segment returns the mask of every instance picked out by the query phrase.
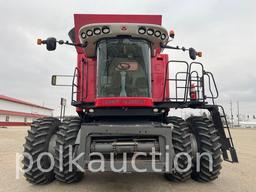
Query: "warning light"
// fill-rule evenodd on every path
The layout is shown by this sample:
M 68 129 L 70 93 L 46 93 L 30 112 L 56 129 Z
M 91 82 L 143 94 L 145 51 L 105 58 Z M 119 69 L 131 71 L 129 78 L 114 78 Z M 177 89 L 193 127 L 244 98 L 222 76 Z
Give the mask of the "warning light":
M 39 45 L 43 44 L 43 40 L 41 39 L 37 39 L 37 45 Z
M 198 52 L 195 54 L 199 57 L 202 57 L 202 52 Z
M 170 30 L 169 35 L 172 39 L 173 38 L 175 37 L 175 34 L 174 30 Z

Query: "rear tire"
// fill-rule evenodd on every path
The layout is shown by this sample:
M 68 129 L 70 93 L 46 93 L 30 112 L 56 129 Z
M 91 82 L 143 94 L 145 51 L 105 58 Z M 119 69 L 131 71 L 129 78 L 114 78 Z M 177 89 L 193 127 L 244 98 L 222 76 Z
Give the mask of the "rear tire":
M 48 172 L 44 172 L 39 169 L 37 161 L 39 155 L 45 152 L 50 152 L 49 149 L 49 144 L 51 140 L 51 138 L 55 135 L 57 130 L 60 123 L 60 121 L 56 118 L 51 117 L 47 117 L 45 118 L 36 119 L 36 120 L 32 122 L 30 131 L 28 129 L 28 134 L 26 138 L 26 141 L 24 145 L 24 152 L 29 154 L 32 158 L 33 162 L 32 166 L 30 170 L 26 171 L 24 175 L 27 181 L 33 184 L 46 184 L 54 180 L 54 174 L 53 169 Z M 43 157 L 40 162 L 40 165 L 45 169 L 49 168 L 51 164 L 51 159 L 47 156 L 43 156 Z M 24 155 L 23 164 L 24 165 L 23 169 L 27 169 L 29 168 L 30 160 L 26 155 Z
M 55 166 L 54 170 L 56 179 L 59 181 L 66 183 L 72 183 L 80 181 L 83 177 L 84 173 L 83 172 L 79 172 L 74 166 L 72 170 L 73 171 L 69 171 L 69 154 L 70 146 L 72 149 L 74 153 L 75 147 L 75 142 L 79 131 L 81 126 L 81 121 L 79 117 L 66 117 L 61 124 L 57 133 L 57 138 L 55 152 Z M 62 168 L 61 165 L 61 156 L 62 158 Z M 61 152 L 61 148 L 62 150 L 62 155 Z
M 207 152 L 211 154 L 213 162 L 212 163 L 212 171 L 210 171 L 210 161 L 209 157 L 203 155 L 200 159 L 200 165 L 196 165 L 196 162 L 194 162 L 194 166 L 193 171 L 191 176 L 194 180 L 202 182 L 208 182 L 217 179 L 219 174 L 220 174 L 222 158 L 221 160 L 221 149 L 220 151 L 221 145 L 219 139 L 221 138 L 219 137 L 212 121 L 207 118 L 198 116 L 200 117 L 191 117 L 187 119 L 188 124 L 192 131 L 196 139 L 198 148 L 198 152 L 201 154 Z M 198 166 L 199 172 L 195 170 Z
M 191 156 L 192 151 L 191 144 L 189 126 L 188 128 L 187 124 L 182 118 L 178 117 L 167 117 L 166 123 L 170 123 L 174 125 L 172 132 L 172 141 L 174 149 L 175 154 L 181 153 L 184 152 Z M 183 182 L 191 178 L 191 172 L 192 172 L 191 168 L 184 172 L 176 172 L 169 174 L 170 173 L 165 173 L 165 177 L 167 180 L 174 181 Z M 187 167 L 188 165 L 188 160 L 186 157 L 182 156 L 178 159 L 178 164 L 179 168 L 183 169 Z

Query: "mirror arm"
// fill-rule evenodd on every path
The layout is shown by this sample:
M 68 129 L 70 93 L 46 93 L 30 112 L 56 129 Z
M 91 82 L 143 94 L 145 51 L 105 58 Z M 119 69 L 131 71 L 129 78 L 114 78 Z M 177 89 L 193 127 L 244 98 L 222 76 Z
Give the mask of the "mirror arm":
M 73 46 L 78 47 L 84 48 L 87 47 L 87 44 L 82 44 L 78 43 L 80 44 L 72 43 L 68 41 L 67 41 L 60 40 L 56 42 L 59 43 L 61 45 L 63 45 L 64 44 Z
M 176 46 L 176 47 L 165 45 L 161 45 L 161 48 L 172 49 L 185 51 L 190 50 L 184 47 L 182 47 Z
M 78 47 L 84 48 L 87 47 L 88 43 L 84 44 L 79 44 L 81 43 L 78 44 L 69 42 L 69 41 L 60 40 L 56 40 L 56 43 L 60 44 L 58 45 L 63 45 L 64 44 L 73 46 Z M 37 39 L 37 43 L 38 45 L 47 44 L 47 40 Z
M 189 51 L 190 57 L 193 61 L 194 60 L 196 59 L 196 56 L 201 57 L 202 57 L 202 52 L 197 52 L 194 48 L 190 48 L 188 49 L 184 47 L 175 46 L 177 47 L 165 45 L 161 45 L 161 48 L 172 49 L 177 50 L 181 50 L 185 52 L 185 51 Z

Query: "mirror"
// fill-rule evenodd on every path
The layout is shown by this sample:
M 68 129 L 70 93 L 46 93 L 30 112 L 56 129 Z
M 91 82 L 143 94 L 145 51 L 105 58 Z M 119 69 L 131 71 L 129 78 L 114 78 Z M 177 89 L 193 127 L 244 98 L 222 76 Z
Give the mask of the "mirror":
M 56 75 L 52 75 L 51 81 L 51 85 L 56 86 L 57 82 L 56 84 L 57 80 L 57 76 Z
M 57 42 L 56 38 L 50 37 L 51 38 L 47 38 L 45 41 L 47 50 L 50 51 L 52 51 L 56 49 Z
M 189 48 L 189 55 L 192 60 L 195 60 L 197 55 L 197 53 L 195 49 L 193 48 Z
M 72 86 L 72 80 L 75 77 L 72 75 L 52 75 L 51 80 L 51 85 L 54 86 Z M 72 79 L 70 79 L 71 77 Z

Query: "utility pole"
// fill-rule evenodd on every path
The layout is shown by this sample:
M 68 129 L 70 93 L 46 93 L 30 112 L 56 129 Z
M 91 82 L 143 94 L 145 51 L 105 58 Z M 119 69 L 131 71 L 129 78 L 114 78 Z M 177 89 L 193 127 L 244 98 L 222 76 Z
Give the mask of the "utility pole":
M 230 109 L 231 115 L 230 113 L 231 117 L 231 127 L 234 127 L 234 123 L 233 112 L 233 108 L 232 99 L 230 102 Z
M 240 116 L 239 105 L 239 101 L 237 101 L 237 113 L 238 123 L 238 127 L 240 127 Z
M 61 104 L 60 117 L 61 122 L 64 118 L 65 116 L 66 100 L 65 98 L 61 98 Z

